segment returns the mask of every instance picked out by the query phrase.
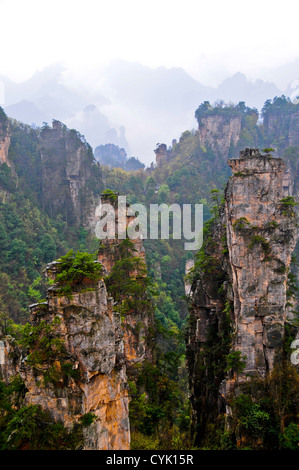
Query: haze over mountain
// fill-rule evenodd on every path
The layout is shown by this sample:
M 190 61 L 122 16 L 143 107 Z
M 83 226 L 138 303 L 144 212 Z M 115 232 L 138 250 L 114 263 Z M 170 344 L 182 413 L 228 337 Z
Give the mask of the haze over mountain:
M 44 122 L 51 123 L 52 119 L 62 120 L 68 127 L 77 129 L 93 147 L 110 143 L 123 147 L 129 156 L 135 156 L 148 165 L 154 158 L 153 151 L 158 141 L 169 145 L 173 138 L 179 137 L 182 131 L 196 127 L 194 115 L 195 109 L 204 101 L 214 102 L 219 100 L 236 103 L 244 100 L 247 106 L 261 108 L 266 100 L 285 93 L 293 99 L 298 95 L 299 59 L 283 67 L 263 71 L 262 76 L 269 78 L 250 81 L 243 73 L 239 72 L 227 77 L 216 87 L 203 85 L 182 68 L 174 67 L 170 68 L 160 67 L 154 69 L 136 62 L 130 62 L 118 59 L 84 72 L 68 68 L 64 63 L 56 63 L 41 70 L 25 81 L 16 83 L 4 76 L 0 76 L 4 91 L 2 101 L 8 116 L 27 123 L 42 126 Z

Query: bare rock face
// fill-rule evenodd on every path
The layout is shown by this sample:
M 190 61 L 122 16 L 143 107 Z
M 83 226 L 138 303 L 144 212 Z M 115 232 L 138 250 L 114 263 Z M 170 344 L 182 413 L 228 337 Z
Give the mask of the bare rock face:
M 70 428 L 89 412 L 95 415 L 94 421 L 84 429 L 84 449 L 99 450 L 128 450 L 130 443 L 130 434 L 128 413 L 129 397 L 128 399 L 126 368 L 124 358 L 123 336 L 119 314 L 113 311 L 113 300 L 108 298 L 104 282 L 100 281 L 96 285 L 80 292 L 74 293 L 71 298 L 58 295 L 58 288 L 51 288 L 48 292 L 48 303 L 31 305 L 32 326 L 41 327 L 42 337 L 48 336 L 53 345 L 52 349 L 43 355 L 42 343 L 32 344 L 29 349 L 30 355 L 26 357 L 19 351 L 13 340 L 6 337 L 3 338 L 5 362 L 1 365 L 3 377 L 7 379 L 16 373 L 20 374 L 26 386 L 25 404 L 35 404 L 40 406 L 51 414 L 52 418 Z
M 43 128 L 41 135 L 42 188 L 43 206 L 52 217 L 60 214 L 67 223 L 78 225 L 89 226 L 90 219 L 94 217 L 94 208 L 100 198 L 95 197 L 96 193 L 96 189 L 102 188 L 101 174 L 99 164 L 94 161 L 92 149 L 78 133 L 74 130 L 70 130 L 64 125 L 58 121 L 53 121 L 53 128 L 47 127 Z
M 154 315 L 152 310 L 146 307 L 146 302 L 144 307 L 139 309 L 131 313 L 127 312 L 124 316 L 122 323 L 124 338 L 124 350 L 126 363 L 129 371 L 136 364 L 140 364 L 145 360 L 152 361 L 152 344 L 150 344 L 154 329 Z M 100 249 L 98 259 L 102 266 L 105 275 L 110 275 L 116 262 L 120 260 L 122 256 L 120 250 L 121 239 L 107 239 L 102 240 Z M 140 259 L 145 271 L 142 275 L 146 276 L 146 269 L 145 250 L 143 244 L 142 238 L 139 237 L 131 240 L 133 244 L 133 256 Z M 113 205 L 115 212 L 115 224 L 117 234 L 122 223 L 120 219 L 117 202 L 113 202 L 106 196 L 102 194 L 101 203 Z M 126 229 L 135 216 L 129 214 L 129 204 L 127 204 L 125 211 L 124 223 Z M 135 278 L 141 274 L 136 270 L 129 273 L 130 277 Z
M 232 272 L 232 281 L 234 296 L 234 311 L 236 335 L 234 347 L 246 357 L 246 365 L 243 374 L 254 373 L 265 376 L 268 371 L 273 369 L 275 353 L 282 345 L 287 310 L 286 305 L 287 275 L 296 241 L 296 230 L 295 215 L 291 207 L 283 203 L 284 195 L 284 178 L 285 166 L 282 160 L 261 155 L 255 151 L 241 152 L 240 159 L 228 160 L 233 173 L 226 190 L 226 215 L 227 241 L 229 249 L 229 260 Z
M 8 158 L 8 154 L 10 143 L 10 131 L 7 117 L 4 113 L 0 107 L 0 161 L 0 165 L 5 163 L 6 165 L 10 167 L 14 175 L 14 169 L 11 163 Z M 0 199 L 1 203 L 5 204 L 7 199 L 9 198 L 9 191 L 0 185 Z M 1 110 L 3 114 L 1 116 Z
M 194 267 L 194 260 L 192 259 L 190 259 L 186 261 L 185 266 L 185 275 L 187 276 L 192 268 Z M 186 279 L 184 283 L 185 290 L 185 294 L 187 297 L 190 293 L 191 285 L 188 279 Z
M 10 133 L 9 128 L 8 121 L 7 117 L 6 117 L 3 112 L 3 117 L 1 114 L 0 117 L 0 163 L 5 163 L 9 166 L 11 166 L 9 161 L 8 158 L 8 152 L 10 144 Z
M 231 145 L 236 146 L 240 138 L 241 126 L 241 115 L 231 117 L 217 115 L 211 116 L 202 117 L 199 126 L 199 136 L 200 144 L 205 147 L 210 147 L 216 154 L 220 153 L 224 159 L 228 157 Z
M 285 177 L 285 163 L 279 158 L 274 158 L 269 154 L 263 155 L 255 148 L 240 152 L 240 158 L 227 161 L 233 172 L 225 191 L 225 204 L 219 215 L 211 223 L 207 240 L 203 248 L 203 260 L 191 287 L 190 323 L 187 350 L 194 432 L 204 434 L 205 426 L 216 418 L 219 413 L 228 412 L 226 400 L 230 393 L 252 377 L 264 379 L 281 359 L 286 319 L 289 314 L 288 299 L 288 275 L 297 236 L 296 219 L 293 199 L 288 197 L 287 181 L 292 181 Z M 231 371 L 227 370 L 227 356 L 237 354 L 243 365 Z

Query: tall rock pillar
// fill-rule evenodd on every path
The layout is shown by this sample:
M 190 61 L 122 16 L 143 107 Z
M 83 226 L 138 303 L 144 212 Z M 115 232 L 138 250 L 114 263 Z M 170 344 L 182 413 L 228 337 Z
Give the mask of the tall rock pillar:
M 292 199 L 284 198 L 284 182 L 285 165 L 283 161 L 270 155 L 261 155 L 257 149 L 247 149 L 239 153 L 241 158 L 227 161 L 233 172 L 226 189 L 225 198 L 225 210 L 227 235 L 234 301 L 234 316 L 235 338 L 233 347 L 245 357 L 246 365 L 242 375 L 252 373 L 264 377 L 268 371 L 273 369 L 275 354 L 281 348 L 284 334 L 284 326 L 288 309 L 287 288 L 288 274 L 296 239 L 296 225 Z
M 232 416 L 230 405 L 232 396 L 236 395 L 246 383 L 250 384 L 251 377 L 262 380 L 269 377 L 274 368 L 283 358 L 285 323 L 291 319 L 294 301 L 291 272 L 292 253 L 296 244 L 297 230 L 294 198 L 286 195 L 285 163 L 279 158 L 274 158 L 269 154 L 262 155 L 257 149 L 246 149 L 240 153 L 240 158 L 227 160 L 233 173 L 226 187 L 223 205 L 219 204 L 218 213 L 206 226 L 203 246 L 195 263 L 190 294 L 190 316 L 187 340 L 187 355 L 192 411 L 192 423 L 197 442 L 201 441 L 220 416 Z

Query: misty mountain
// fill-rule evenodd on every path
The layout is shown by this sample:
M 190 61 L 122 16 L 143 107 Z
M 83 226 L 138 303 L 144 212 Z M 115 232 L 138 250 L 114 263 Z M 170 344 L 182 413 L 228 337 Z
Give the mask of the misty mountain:
M 213 88 L 202 85 L 195 80 L 181 68 L 175 68 L 167 69 L 163 66 L 156 69 L 151 69 L 138 63 L 131 63 L 121 60 L 117 60 L 110 64 L 105 70 L 105 77 L 110 86 L 116 93 L 116 99 L 126 104 L 136 106 L 145 106 L 146 108 L 159 109 L 169 112 L 176 112 L 189 110 L 190 106 L 194 107 L 194 100 L 197 102 L 203 100 L 208 95 L 213 94 Z
M 240 72 L 228 77 L 216 88 L 202 85 L 181 68 L 170 68 L 160 67 L 153 69 L 138 63 L 115 60 L 104 66 L 99 67 L 80 75 L 76 72 L 68 70 L 64 64 L 58 63 L 37 72 L 29 79 L 20 83 L 14 83 L 5 77 L 0 77 L 5 89 L 5 110 L 9 116 L 27 123 L 40 126 L 44 122 L 51 122 L 53 118 L 62 121 L 69 127 L 76 128 L 93 147 L 110 143 L 126 149 L 128 155 L 133 156 L 148 164 L 153 160 L 153 151 L 158 141 L 170 144 L 173 138 L 180 136 L 182 131 L 198 127 L 193 114 L 201 102 L 208 100 L 212 103 L 218 100 L 236 103 L 244 100 L 248 106 L 261 109 L 265 101 L 285 93 L 288 97 L 297 91 L 289 85 L 287 91 L 281 90 L 271 81 L 258 80 L 251 82 Z M 288 77 L 296 78 L 297 63 L 290 66 Z
M 81 111 L 64 120 L 67 126 L 71 128 L 79 129 L 80 133 L 84 135 L 87 141 L 95 148 L 98 144 L 106 144 L 111 143 L 124 148 L 129 152 L 130 150 L 125 134 L 125 129 L 122 125 L 118 129 L 112 128 L 107 117 L 102 113 L 98 109 L 95 105 L 88 105 Z
M 17 120 L 25 123 L 31 125 L 33 124 L 37 126 L 41 126 L 43 122 L 48 122 L 52 118 L 44 112 L 34 103 L 25 99 L 4 108 L 8 116 L 12 117 Z
M 270 80 L 275 83 L 278 87 L 286 92 L 290 84 L 295 80 L 299 80 L 299 57 L 292 61 L 276 67 L 261 69 L 260 72 L 260 76 L 262 76 L 264 80 Z
M 217 98 L 229 103 L 231 101 L 235 103 L 241 101 L 245 101 L 247 106 L 251 107 L 255 107 L 260 110 L 267 99 L 271 99 L 282 94 L 282 90 L 281 92 L 274 83 L 268 82 L 258 79 L 253 83 L 249 82 L 244 74 L 239 72 L 224 80 L 218 87 L 216 92 Z

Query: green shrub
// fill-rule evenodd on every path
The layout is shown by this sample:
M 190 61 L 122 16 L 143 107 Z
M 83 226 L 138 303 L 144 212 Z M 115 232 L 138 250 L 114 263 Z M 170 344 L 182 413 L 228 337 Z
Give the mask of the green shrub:
M 84 427 L 89 426 L 92 424 L 97 417 L 96 415 L 91 413 L 92 412 L 89 412 L 85 414 L 80 418 L 80 421 Z
M 270 245 L 270 243 L 263 237 L 259 235 L 253 235 L 251 238 L 251 240 L 248 248 L 251 250 L 254 246 L 259 245 L 261 246 L 264 252 L 265 256 L 265 260 L 269 260 L 269 255 L 271 250 Z
M 233 224 L 233 229 L 236 230 L 242 230 L 251 228 L 251 224 L 249 222 L 246 217 L 240 217 L 242 218 L 238 218 Z
M 290 423 L 285 429 L 283 433 L 281 434 L 280 439 L 280 443 L 281 449 L 288 450 L 299 450 L 299 428 L 298 424 L 292 423 Z
M 40 406 L 34 405 L 30 405 L 13 412 L 8 418 L 4 429 L 0 427 L 0 450 L 56 450 L 61 449 L 70 450 L 74 450 L 82 447 L 83 440 L 82 429 L 76 425 L 70 431 L 65 428 L 62 423 L 55 423 L 47 412 L 43 410 Z
M 113 203 L 115 203 L 117 200 L 117 193 L 116 193 L 113 191 L 109 189 L 107 189 L 103 191 L 102 196 L 103 196 L 108 199 Z
M 232 374 L 236 373 L 237 375 L 245 369 L 246 365 L 246 356 L 242 356 L 240 351 L 234 351 L 226 355 L 226 367 L 225 371 L 227 372 L 231 372 Z
M 291 217 L 293 217 L 295 216 L 295 212 L 293 210 L 294 207 L 298 204 L 293 197 L 289 196 L 288 197 L 281 199 L 280 202 L 283 214 L 283 215 Z
M 67 254 L 58 259 L 59 267 L 59 272 L 55 278 L 55 282 L 60 286 L 59 293 L 63 295 L 71 296 L 72 288 L 81 284 L 87 281 L 95 281 L 100 278 L 102 271 L 102 267 L 100 263 L 96 261 L 96 255 L 83 252 L 74 253 L 71 249 Z

